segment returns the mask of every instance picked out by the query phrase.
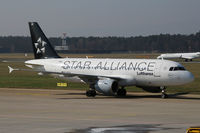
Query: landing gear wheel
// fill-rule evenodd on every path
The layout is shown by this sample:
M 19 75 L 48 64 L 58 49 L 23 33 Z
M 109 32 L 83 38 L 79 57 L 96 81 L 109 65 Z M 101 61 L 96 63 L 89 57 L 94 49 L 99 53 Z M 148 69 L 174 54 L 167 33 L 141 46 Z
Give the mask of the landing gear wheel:
M 96 91 L 94 90 L 90 90 L 86 91 L 86 96 L 89 97 L 95 97 L 96 95 Z
M 126 92 L 127 93 L 125 89 L 118 89 L 117 94 L 117 96 L 126 96 Z
M 162 86 L 161 88 L 160 86 L 161 92 L 162 90 L 161 98 L 164 99 L 168 97 L 168 95 L 166 93 L 166 87 Z
M 164 99 L 168 97 L 168 95 L 164 93 L 161 95 L 162 100 L 163 99 Z

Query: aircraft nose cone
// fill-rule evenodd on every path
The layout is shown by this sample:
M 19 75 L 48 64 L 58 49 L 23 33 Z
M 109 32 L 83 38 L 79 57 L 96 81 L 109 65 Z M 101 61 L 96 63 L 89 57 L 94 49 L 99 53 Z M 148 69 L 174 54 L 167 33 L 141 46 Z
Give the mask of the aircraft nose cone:
M 194 76 L 191 72 L 187 72 L 187 74 L 185 76 L 185 82 L 188 83 L 193 81 L 194 80 Z

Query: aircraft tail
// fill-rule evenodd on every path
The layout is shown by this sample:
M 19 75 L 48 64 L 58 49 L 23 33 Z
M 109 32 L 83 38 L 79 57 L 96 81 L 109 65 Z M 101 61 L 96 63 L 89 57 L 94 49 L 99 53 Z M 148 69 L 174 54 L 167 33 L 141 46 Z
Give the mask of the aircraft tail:
M 60 57 L 56 52 L 45 35 L 40 27 L 37 22 L 29 22 L 29 26 L 32 42 L 33 50 L 35 58 L 36 59 L 55 58 L 60 58 Z

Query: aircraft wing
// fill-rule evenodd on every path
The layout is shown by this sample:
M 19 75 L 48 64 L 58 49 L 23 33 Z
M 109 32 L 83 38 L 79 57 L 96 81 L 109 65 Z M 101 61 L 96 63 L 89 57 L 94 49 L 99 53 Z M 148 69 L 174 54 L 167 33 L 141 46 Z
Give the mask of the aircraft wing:
M 90 83 L 96 83 L 96 81 L 98 81 L 100 79 L 104 78 L 108 78 L 113 79 L 118 81 L 119 80 L 125 79 L 125 76 L 124 78 L 118 75 L 113 76 L 107 75 L 104 76 L 96 74 L 96 75 L 83 74 L 69 73 L 62 73 L 63 75 L 67 77 L 68 76 L 72 77 L 77 76 L 86 83 L 92 84 Z

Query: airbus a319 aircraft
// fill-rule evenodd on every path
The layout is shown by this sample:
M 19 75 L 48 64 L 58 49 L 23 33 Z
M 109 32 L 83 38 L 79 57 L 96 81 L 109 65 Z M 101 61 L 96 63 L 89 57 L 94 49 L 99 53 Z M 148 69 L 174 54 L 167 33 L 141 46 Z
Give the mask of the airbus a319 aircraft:
M 192 59 L 200 57 L 200 52 L 194 52 L 192 53 L 172 53 L 162 54 L 156 58 L 159 59 L 173 59 L 178 58 L 185 59 L 186 63 L 188 61 L 192 61 Z
M 96 91 L 105 95 L 122 96 L 126 96 L 126 92 L 125 87 L 130 86 L 136 86 L 141 88 L 149 92 L 154 92 L 161 93 L 162 98 L 166 98 L 167 96 L 165 92 L 167 86 L 182 85 L 193 81 L 194 77 L 191 72 L 187 71 L 182 65 L 178 63 L 173 61 L 153 59 L 108 59 L 86 58 L 62 58 L 57 54 L 47 38 L 39 26 L 36 22 L 29 22 L 29 26 L 31 35 L 33 48 L 35 59 L 26 61 L 25 65 L 32 69 L 14 69 L 9 66 L 9 70 L 10 74 L 13 70 L 35 71 L 41 74 L 51 74 L 59 77 L 68 79 L 68 78 L 77 80 L 78 79 L 82 82 L 87 83 L 91 88 L 85 92 L 88 97 L 92 97 L 96 96 Z

